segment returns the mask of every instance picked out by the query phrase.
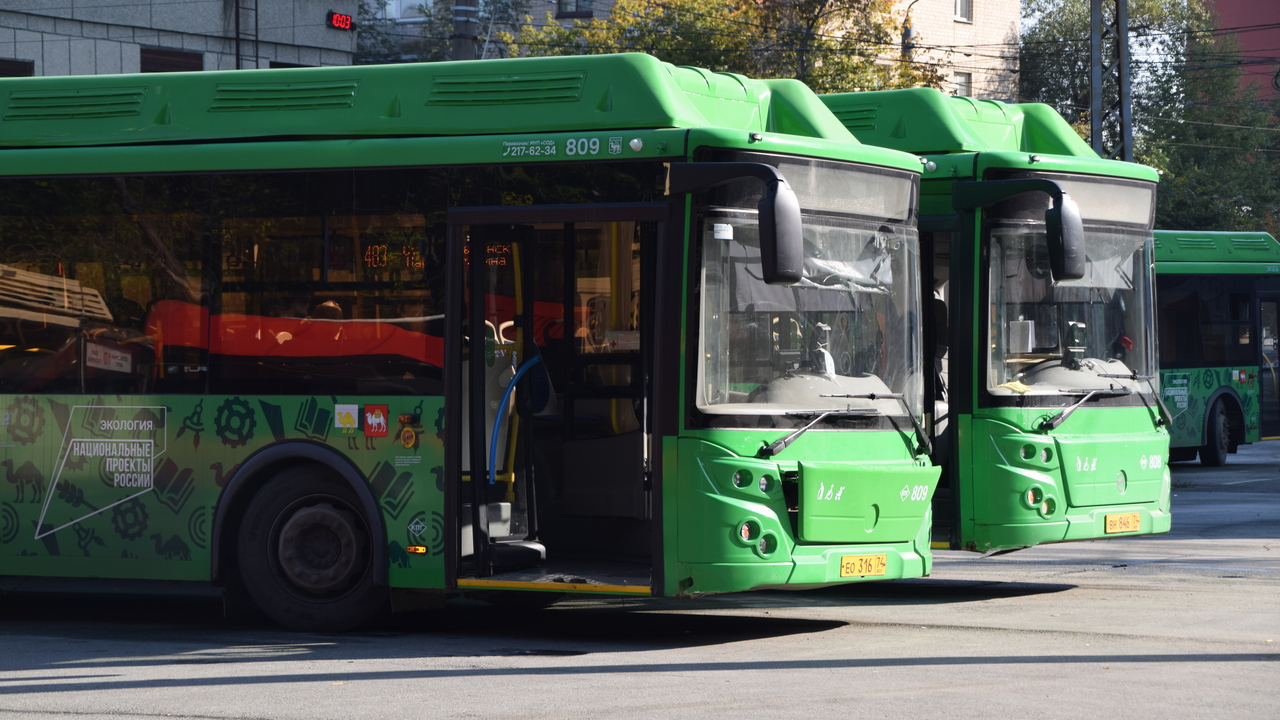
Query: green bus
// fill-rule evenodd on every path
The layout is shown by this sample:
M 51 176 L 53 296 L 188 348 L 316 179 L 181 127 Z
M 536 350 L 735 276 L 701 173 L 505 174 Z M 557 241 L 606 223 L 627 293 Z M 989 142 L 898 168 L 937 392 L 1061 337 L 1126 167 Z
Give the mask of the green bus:
M 923 166 L 920 221 L 927 331 L 926 354 L 935 357 L 935 370 L 926 381 L 926 396 L 936 401 L 930 422 L 943 477 L 934 501 L 935 547 L 988 551 L 1011 549 L 1052 542 L 1165 532 L 1170 528 L 1169 417 L 1157 394 L 1152 235 L 1157 173 L 1148 167 L 1099 159 L 1063 119 L 1046 106 L 953 97 L 925 88 L 826 96 L 821 98 L 862 143 L 916 153 Z
M 1280 245 L 1270 234 L 1259 232 L 1204 232 L 1157 230 L 1155 234 L 1156 277 L 1161 386 L 1164 402 L 1174 416 L 1170 440 L 1170 461 L 1190 461 L 1199 456 L 1202 465 L 1221 466 L 1240 445 L 1280 437 L 1280 385 L 1277 381 L 1278 306 L 1280 302 Z
M 463 592 L 534 603 L 568 592 L 628 596 L 696 595 L 770 587 L 800 588 L 929 574 L 930 502 L 938 480 L 919 421 L 923 403 L 917 198 L 921 165 L 909 154 L 859 144 L 803 84 L 677 68 L 640 54 L 386 66 L 3 80 L 0 120 L 0 436 L 8 495 L 0 503 L 0 576 L 194 581 L 224 587 L 290 628 L 355 627 L 380 612 Z

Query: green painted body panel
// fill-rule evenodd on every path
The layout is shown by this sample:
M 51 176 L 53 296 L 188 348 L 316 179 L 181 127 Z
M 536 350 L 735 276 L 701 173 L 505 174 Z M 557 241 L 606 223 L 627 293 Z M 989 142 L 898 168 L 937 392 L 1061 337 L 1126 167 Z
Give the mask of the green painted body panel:
M 925 186 L 932 180 L 980 179 L 988 169 L 1014 169 L 1091 174 L 1158 182 L 1156 170 L 1144 166 L 1101 159 L 1062 117 L 1046 104 L 1011 104 L 998 101 L 948 96 L 933 88 L 905 89 L 820 96 L 822 100 L 861 143 L 913 153 L 934 162 L 937 169 L 924 171 Z M 944 210 L 926 207 L 922 199 L 921 215 L 951 213 L 949 203 Z M 921 195 L 941 194 L 926 188 Z
M 685 593 L 709 593 L 782 585 L 805 586 L 866 580 L 840 577 L 841 557 L 849 555 L 885 554 L 887 577 L 919 577 L 928 573 L 931 563 L 928 540 L 930 521 L 929 501 L 941 470 L 911 457 L 898 433 L 821 431 L 808 431 L 778 456 L 766 459 L 754 457 L 760 446 L 786 434 L 776 431 L 706 431 L 679 439 L 678 536 L 679 586 Z M 816 516 L 824 537 L 813 541 L 797 532 L 804 519 L 792 524 L 782 482 L 785 474 L 797 473 L 797 517 Z M 760 534 L 744 542 L 739 529 L 748 522 L 758 525 Z M 818 498 L 818 484 L 836 483 L 836 491 Z M 751 478 L 740 488 L 732 479 L 738 471 Z M 758 537 L 768 537 L 772 551 L 760 552 Z M 771 479 L 763 493 L 758 484 L 762 474 Z
M 949 96 L 933 88 L 908 89 L 826 95 L 821 98 L 862 142 L 919 154 L 941 154 L 987 150 L 1003 150 L 1071 155 L 1084 158 L 1097 158 L 1096 154 L 1051 107 L 1041 104 L 1010 104 L 998 101 Z
M 45 150 L 19 149 L 3 150 L 5 176 L 21 176 L 96 173 L 151 173 L 244 171 L 282 169 L 312 169 L 518 163 L 594 160 L 652 160 L 659 157 L 682 157 L 687 130 L 635 131 L 623 136 L 627 142 L 637 138 L 645 144 L 639 153 L 626 146 L 618 156 L 608 155 L 608 140 L 618 134 L 605 131 L 565 134 L 523 133 L 504 136 L 327 139 L 304 142 L 265 141 L 173 146 L 112 147 Z M 570 139 L 598 139 L 605 150 L 585 158 L 565 155 L 566 144 Z M 512 148 L 529 148 L 533 142 L 556 151 L 545 155 L 511 155 Z
M 913 539 L 919 530 L 920 518 L 927 508 L 940 473 L 940 468 L 905 462 L 893 464 L 800 462 L 799 489 L 798 537 L 803 542 L 848 542 L 879 541 L 898 542 Z
M 1160 373 L 1163 398 L 1175 418 L 1171 438 L 1171 447 L 1198 447 L 1205 444 L 1205 421 L 1210 402 L 1224 389 L 1241 409 L 1244 421 L 1244 443 L 1260 441 L 1261 386 L 1258 366 L 1239 365 L 1228 367 L 1162 369 Z M 1267 276 L 1280 275 L 1280 242 L 1266 232 L 1229 232 L 1157 230 L 1155 234 L 1156 271 L 1161 275 L 1244 275 Z
M 919 172 L 918 159 L 893 150 L 861 145 L 807 88 L 795 81 L 753 79 L 672 66 L 640 54 L 413 65 L 0 80 L 0 148 L 5 176 L 201 172 L 673 159 L 691 159 L 697 147 L 714 146 L 860 162 Z M 0 501 L 0 574 L 207 580 L 211 577 L 211 533 L 227 477 L 252 454 L 280 441 L 323 442 L 345 457 L 366 479 L 382 511 L 393 587 L 445 587 L 442 398 L 436 397 L 179 396 L 5 395 L 0 445 L 11 464 L 12 502 Z M 856 581 L 839 575 L 841 556 L 885 553 L 888 577 L 918 577 L 930 572 L 928 501 L 907 503 L 910 511 L 886 514 L 875 537 L 808 545 L 796 542 L 780 484 L 761 497 L 721 487 L 725 463 L 793 471 L 810 462 L 809 478 L 847 477 L 861 483 L 860 465 L 873 468 L 875 498 L 896 499 L 906 482 L 935 489 L 938 471 L 912 459 L 898 432 L 809 433 L 770 464 L 751 459 L 763 435 L 775 440 L 782 431 L 763 431 L 752 441 L 735 432 L 663 438 L 662 531 L 666 595 Z M 337 421 L 337 405 L 388 405 L 388 417 L 420 413 L 414 448 L 401 445 L 394 421 L 388 437 L 364 437 L 364 422 L 349 431 Z M 780 540 L 769 558 L 734 535 L 745 512 Z M 93 429 L 102 419 L 134 422 L 143 412 L 155 417 L 144 438 L 132 429 Z M 126 466 L 142 486 L 117 487 L 101 461 L 137 461 Z M 125 448 L 85 458 L 97 445 Z M 425 545 L 427 554 L 407 554 L 407 545 Z
M 1152 413 L 1144 408 L 1091 408 L 1077 410 L 1064 425 L 1047 435 L 1031 428 L 1060 409 L 984 408 L 975 415 L 953 413 L 954 432 L 960 548 L 985 551 L 1104 536 L 1105 515 L 1131 511 L 1141 513 L 1141 533 L 1168 531 L 1168 432 L 1156 427 Z M 949 97 L 931 88 L 825 95 L 821 99 L 862 143 L 916 153 L 924 163 L 919 215 L 938 218 L 957 215 L 952 202 L 953 183 L 985 179 L 991 171 L 1014 170 L 1081 174 L 1159 182 L 1154 168 L 1099 158 L 1070 125 L 1048 106 Z M 960 216 L 950 253 L 974 252 L 973 276 L 951 280 L 981 287 L 981 253 L 972 239 L 981 236 L 981 210 Z M 951 344 L 950 352 L 975 352 L 974 376 L 963 380 L 952 374 L 951 383 L 968 382 L 979 388 L 982 346 L 971 339 Z M 1057 506 L 1049 513 L 1027 501 L 1027 491 L 1036 487 Z M 976 296 L 967 312 L 980 319 L 986 305 Z M 1127 474 L 1124 495 L 1115 484 L 1120 470 Z M 1021 458 L 1023 448 L 1030 448 L 1031 459 Z M 1037 461 L 1047 449 L 1050 462 Z
M 1197 274 L 1207 272 L 1218 274 L 1280 274 L 1280 242 L 1266 232 L 1221 232 L 1166 230 L 1155 230 L 1155 256 L 1159 273 Z
M 338 452 L 365 476 L 383 514 L 393 587 L 443 587 L 444 575 L 442 402 L 440 397 L 176 396 L 20 395 L 1 398 L 0 446 L 14 467 L 5 467 L 12 494 L 0 501 L 0 574 L 11 575 L 210 580 L 210 547 L 214 518 L 226 481 L 251 454 L 280 441 L 320 442 Z M 363 414 L 367 406 L 387 406 L 386 432 L 338 412 L 346 404 Z M 418 414 L 427 424 L 414 426 L 415 445 L 406 449 L 394 419 L 401 414 Z M 427 545 L 427 554 L 407 554 L 407 545 Z
M 216 140 L 236 138 L 473 135 L 529 131 L 557 132 L 656 128 L 723 127 L 849 141 L 848 134 L 803 84 L 792 80 L 753 80 L 741 76 L 673 66 L 641 53 L 376 66 L 5 79 L 6 95 L 0 101 L 0 147 L 76 146 Z
M 1199 447 L 1205 444 L 1205 420 L 1210 401 L 1223 389 L 1238 403 L 1245 419 L 1244 442 L 1251 443 L 1260 441 L 1261 385 L 1258 379 L 1261 371 L 1258 366 L 1235 366 L 1231 367 L 1160 369 L 1160 386 L 1164 403 L 1174 417 L 1170 438 L 1171 447 Z
M 1080 408 L 1060 427 L 1047 433 L 1031 430 L 1057 410 L 1040 408 L 991 410 L 962 422 L 961 441 L 968 451 L 961 456 L 965 501 L 963 517 L 965 548 L 985 551 L 1057 541 L 1105 536 L 1101 524 L 1106 513 L 1139 512 L 1144 520 L 1136 535 L 1167 531 L 1170 481 L 1167 468 L 1169 433 L 1154 426 L 1154 415 L 1147 408 Z M 1041 502 L 1033 503 L 1028 492 L 1035 492 Z

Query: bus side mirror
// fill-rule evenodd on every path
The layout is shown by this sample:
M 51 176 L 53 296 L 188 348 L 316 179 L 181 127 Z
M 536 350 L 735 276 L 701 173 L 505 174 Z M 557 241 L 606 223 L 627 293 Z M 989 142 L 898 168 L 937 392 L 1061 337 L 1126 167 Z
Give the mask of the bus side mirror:
M 1054 282 L 1083 279 L 1086 267 L 1085 241 L 1082 218 L 1078 206 L 1058 183 L 1045 178 L 1024 178 L 1018 179 L 957 182 L 953 185 L 952 194 L 953 207 L 958 211 L 988 207 L 1025 193 L 1042 192 L 1050 197 L 1050 207 L 1044 211 L 1050 267 Z
M 785 181 L 780 176 L 777 181 L 767 183 L 766 191 L 758 204 L 758 209 L 762 270 L 762 277 L 767 284 L 778 285 L 790 285 L 800 281 L 803 276 L 803 243 L 801 214 L 797 196 Z
M 1045 212 L 1046 234 L 1051 269 L 1054 281 L 1077 280 L 1084 278 L 1086 267 L 1085 244 L 1083 224 L 1078 206 L 1067 193 L 1063 192 Z
M 797 197 L 777 168 L 763 163 L 668 163 L 667 194 L 671 195 L 704 191 L 722 183 L 753 176 L 765 183 L 765 191 L 757 205 L 763 281 L 775 285 L 792 285 L 803 278 L 803 238 L 800 208 Z

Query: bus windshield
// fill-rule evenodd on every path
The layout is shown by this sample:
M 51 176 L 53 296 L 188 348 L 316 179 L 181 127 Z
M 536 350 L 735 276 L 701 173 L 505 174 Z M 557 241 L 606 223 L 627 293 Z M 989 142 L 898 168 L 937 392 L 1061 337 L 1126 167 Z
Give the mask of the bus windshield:
M 1044 223 L 1027 218 L 1026 203 L 997 207 L 989 223 L 989 392 L 995 396 L 1087 394 L 1092 391 L 1153 392 L 1155 375 L 1152 264 L 1153 246 L 1150 216 L 1151 191 L 1137 185 L 1074 182 L 1073 195 L 1098 196 L 1101 189 L 1126 201 L 1092 213 L 1084 201 L 1079 204 L 1085 219 L 1086 269 L 1082 279 L 1055 282 L 1051 272 Z
M 793 286 L 766 285 L 761 279 L 759 236 L 755 212 L 714 206 L 701 214 L 702 305 L 696 405 L 701 412 L 721 416 L 794 416 L 846 409 L 850 415 L 895 416 L 919 412 L 922 381 L 917 357 L 919 325 L 918 237 L 910 209 L 914 188 L 913 178 L 905 173 L 890 175 L 825 162 L 819 171 L 787 161 L 780 166 L 802 202 L 804 232 L 804 278 Z

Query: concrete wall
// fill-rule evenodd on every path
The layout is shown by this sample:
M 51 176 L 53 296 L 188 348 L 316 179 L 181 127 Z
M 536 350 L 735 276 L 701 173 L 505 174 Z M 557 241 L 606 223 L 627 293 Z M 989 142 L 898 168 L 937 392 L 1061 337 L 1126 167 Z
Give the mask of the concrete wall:
M 236 68 L 234 0 L 59 0 L 0 0 L 0 58 L 33 61 L 37 76 L 138 72 L 140 50 L 144 45 L 203 54 L 205 70 Z M 268 67 L 272 61 L 306 65 L 350 65 L 356 33 L 327 27 L 324 21 L 329 10 L 355 15 L 358 0 L 238 0 L 243 7 L 259 6 L 257 53 L 243 35 L 252 35 L 252 11 L 242 11 L 242 55 L 256 57 L 257 67 Z M 253 59 L 244 64 L 253 67 Z

